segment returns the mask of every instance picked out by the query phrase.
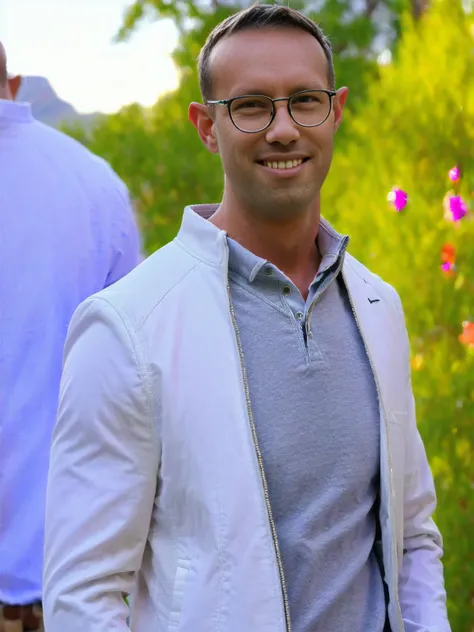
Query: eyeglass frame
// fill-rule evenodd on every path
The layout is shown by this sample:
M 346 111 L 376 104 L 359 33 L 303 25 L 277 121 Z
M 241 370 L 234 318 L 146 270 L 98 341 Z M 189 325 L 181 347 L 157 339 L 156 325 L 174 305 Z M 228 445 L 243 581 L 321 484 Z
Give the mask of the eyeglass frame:
M 333 108 L 333 98 L 338 95 L 336 90 L 319 89 L 308 89 L 296 92 L 288 97 L 280 97 L 272 99 L 266 95 L 260 94 L 246 94 L 233 97 L 229 99 L 217 100 L 209 100 L 205 101 L 205 105 L 226 105 L 230 119 L 235 128 L 241 132 L 251 134 L 261 132 L 269 128 L 276 116 L 276 112 L 275 103 L 281 101 L 288 101 L 287 106 L 288 112 L 292 120 L 299 126 L 305 128 L 310 128 L 317 127 L 323 124 L 329 117 Z M 269 123 L 260 129 L 250 131 L 239 128 L 234 121 L 231 111 L 232 103 L 236 100 L 247 97 L 262 97 L 271 102 L 272 108 L 272 112 Z M 323 92 L 327 94 L 329 98 L 329 109 L 326 117 L 319 123 L 312 125 L 300 124 L 294 117 L 291 110 L 290 101 L 296 96 L 303 94 L 315 92 Z

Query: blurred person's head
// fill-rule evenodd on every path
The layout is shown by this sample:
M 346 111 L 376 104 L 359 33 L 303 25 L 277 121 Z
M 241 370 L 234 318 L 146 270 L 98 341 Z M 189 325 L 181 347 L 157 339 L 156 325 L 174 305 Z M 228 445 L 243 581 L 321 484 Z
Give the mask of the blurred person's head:
M 21 84 L 21 76 L 9 76 L 7 70 L 7 58 L 5 48 L 0 40 L 0 99 L 14 100 Z
M 335 80 L 331 47 L 327 38 L 317 25 L 298 11 L 285 6 L 255 5 L 226 19 L 212 31 L 200 53 L 198 64 L 200 83 L 204 104 L 193 103 L 190 107 L 190 118 L 209 151 L 220 154 L 225 175 L 225 198 L 229 199 L 248 212 L 270 219 L 284 219 L 319 208 L 320 190 L 329 170 L 332 159 L 335 133 L 340 123 L 347 92 L 346 87 L 334 92 Z M 271 99 L 286 98 L 273 104 L 266 97 Z M 287 97 L 292 97 L 290 114 Z M 252 98 L 235 99 L 247 95 Z
M 0 98 L 8 98 L 7 94 L 8 88 L 8 80 L 7 67 L 6 52 L 2 42 L 0 40 Z

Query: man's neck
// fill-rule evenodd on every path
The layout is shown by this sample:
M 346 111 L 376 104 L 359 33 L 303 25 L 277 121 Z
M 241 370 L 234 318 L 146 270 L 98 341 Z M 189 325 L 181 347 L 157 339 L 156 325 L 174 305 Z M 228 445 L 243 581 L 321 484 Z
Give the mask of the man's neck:
M 321 259 L 316 242 L 320 218 L 319 203 L 307 212 L 285 221 L 272 221 L 257 217 L 228 204 L 224 200 L 210 221 L 219 228 L 226 231 L 229 236 L 254 254 L 271 262 L 283 272 L 298 288 L 303 296 L 306 297 L 308 289 L 318 270 Z

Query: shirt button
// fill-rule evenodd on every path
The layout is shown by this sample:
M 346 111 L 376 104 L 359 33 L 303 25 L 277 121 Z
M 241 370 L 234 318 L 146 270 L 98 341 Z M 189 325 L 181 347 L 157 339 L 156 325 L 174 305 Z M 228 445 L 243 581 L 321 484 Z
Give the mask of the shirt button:
M 270 266 L 266 266 L 264 269 L 264 274 L 268 276 L 271 276 L 273 272 L 272 273 L 272 268 Z
M 282 290 L 283 294 L 286 296 L 290 294 L 291 293 L 291 289 L 290 286 L 286 285 L 285 285 Z
M 296 311 L 296 316 L 297 320 L 303 320 L 304 316 L 303 312 L 299 311 L 297 313 Z

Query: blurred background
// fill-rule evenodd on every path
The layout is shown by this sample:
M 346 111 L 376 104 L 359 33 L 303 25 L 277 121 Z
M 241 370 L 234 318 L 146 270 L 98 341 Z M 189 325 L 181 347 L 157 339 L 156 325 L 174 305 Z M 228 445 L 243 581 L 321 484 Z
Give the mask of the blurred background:
M 452 632 L 474 632 L 474 35 L 474 1 L 465 0 L 290 0 L 290 5 L 303 10 L 320 23 L 334 45 L 337 85 L 350 87 L 347 116 L 338 135 L 333 167 L 323 192 L 323 213 L 340 231 L 351 235 L 350 251 L 397 289 L 404 304 L 412 347 L 412 373 L 420 427 L 437 485 L 439 506 L 436 518 L 444 536 L 446 577 Z M 137 0 L 0 0 L 0 38 L 8 50 L 10 71 L 24 76 L 18 100 L 31 101 L 36 118 L 62 129 L 108 160 L 127 184 L 134 199 L 149 254 L 175 236 L 185 204 L 219 200 L 223 189 L 219 158 L 206 153 L 187 117 L 188 102 L 199 99 L 195 59 L 210 29 L 230 13 L 249 4 L 244 0 Z

